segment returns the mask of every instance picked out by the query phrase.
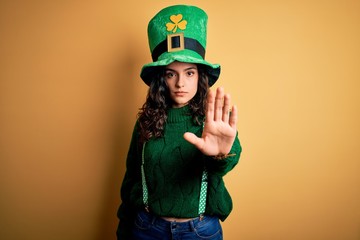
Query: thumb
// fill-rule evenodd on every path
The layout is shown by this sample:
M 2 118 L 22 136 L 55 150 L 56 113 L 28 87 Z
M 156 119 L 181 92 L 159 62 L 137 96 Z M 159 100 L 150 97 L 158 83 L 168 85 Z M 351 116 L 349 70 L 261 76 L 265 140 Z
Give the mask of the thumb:
M 184 135 L 184 139 L 188 141 L 190 143 L 194 145 L 199 149 L 202 149 L 202 147 L 204 143 L 203 139 L 196 136 L 194 133 L 186 132 Z

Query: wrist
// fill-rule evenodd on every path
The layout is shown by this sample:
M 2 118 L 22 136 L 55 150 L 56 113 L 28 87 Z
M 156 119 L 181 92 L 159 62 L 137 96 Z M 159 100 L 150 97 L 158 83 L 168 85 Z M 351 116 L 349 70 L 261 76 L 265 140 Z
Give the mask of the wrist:
M 233 153 L 229 153 L 227 154 L 219 154 L 215 156 L 212 156 L 213 159 L 218 160 L 223 160 L 231 156 L 235 156 L 237 154 Z

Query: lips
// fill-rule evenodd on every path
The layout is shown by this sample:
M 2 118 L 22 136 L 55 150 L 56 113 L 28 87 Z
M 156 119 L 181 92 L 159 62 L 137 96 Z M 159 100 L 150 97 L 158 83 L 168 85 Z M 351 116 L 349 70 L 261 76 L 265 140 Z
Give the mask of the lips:
M 183 96 L 188 92 L 181 91 L 178 91 L 174 92 L 176 96 Z

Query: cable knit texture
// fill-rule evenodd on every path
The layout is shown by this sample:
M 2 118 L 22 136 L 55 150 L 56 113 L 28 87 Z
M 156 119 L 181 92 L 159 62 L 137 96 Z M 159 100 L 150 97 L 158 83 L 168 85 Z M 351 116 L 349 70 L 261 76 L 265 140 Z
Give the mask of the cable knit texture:
M 232 201 L 223 181 L 223 176 L 237 164 L 242 150 L 237 136 L 230 153 L 237 154 L 222 160 L 215 160 L 211 157 L 205 156 L 197 149 L 183 138 L 184 132 L 192 132 L 201 137 L 202 130 L 202 126 L 195 125 L 189 111 L 189 107 L 173 108 L 168 111 L 168 117 L 165 128 L 163 137 L 151 140 L 146 144 L 145 153 L 145 173 L 149 194 L 149 205 L 152 212 L 159 216 L 186 218 L 195 217 L 198 215 L 198 211 L 202 172 L 206 166 L 209 173 L 208 180 L 208 189 L 206 210 L 205 214 L 217 215 L 223 222 L 232 210 Z M 129 229 L 136 214 L 137 210 L 143 208 L 142 197 L 142 191 L 140 167 L 141 163 L 141 146 L 138 146 L 138 125 L 136 124 L 130 146 L 127 159 L 127 168 L 121 189 L 122 203 L 117 214 L 120 220 L 117 236 L 123 235 L 126 240 L 126 233 Z

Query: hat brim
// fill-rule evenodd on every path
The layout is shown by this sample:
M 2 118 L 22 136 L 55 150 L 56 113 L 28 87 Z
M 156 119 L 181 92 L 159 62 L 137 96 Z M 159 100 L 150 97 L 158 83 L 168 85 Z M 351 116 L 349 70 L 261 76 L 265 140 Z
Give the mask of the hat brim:
M 150 85 L 153 78 L 158 72 L 159 68 L 166 66 L 176 61 L 188 63 L 200 64 L 204 66 L 207 73 L 209 82 L 209 86 L 211 86 L 218 80 L 220 73 L 221 68 L 219 64 L 212 64 L 204 60 L 198 56 L 192 51 L 187 50 L 183 50 L 176 54 L 175 52 L 169 53 L 163 53 L 159 60 L 151 63 L 145 64 L 142 68 L 140 75 L 145 84 Z

